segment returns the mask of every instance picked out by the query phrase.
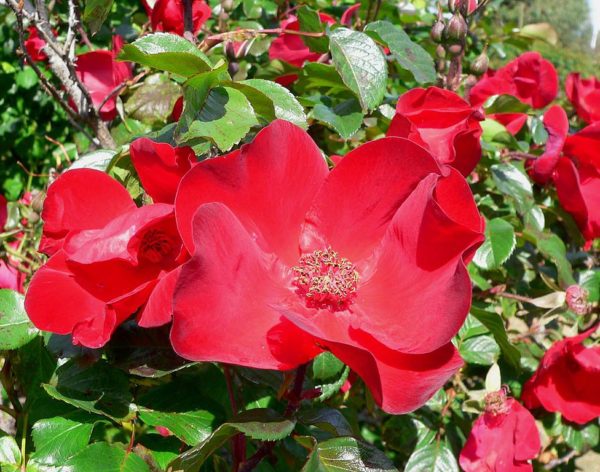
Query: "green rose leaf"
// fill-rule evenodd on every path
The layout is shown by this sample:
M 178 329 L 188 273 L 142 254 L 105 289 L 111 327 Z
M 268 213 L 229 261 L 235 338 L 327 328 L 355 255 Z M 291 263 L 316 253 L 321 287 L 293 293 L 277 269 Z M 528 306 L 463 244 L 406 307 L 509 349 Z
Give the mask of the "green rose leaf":
M 37 421 L 33 426 L 32 435 L 35 446 L 35 451 L 34 455 L 36 462 L 48 465 L 60 466 L 64 464 L 73 456 L 84 449 L 88 445 L 95 422 L 81 422 L 63 417 L 54 417 Z
M 388 47 L 395 60 L 399 63 L 401 67 L 411 72 L 418 83 L 431 83 L 435 82 L 437 77 L 434 62 L 432 58 L 427 51 L 413 41 L 403 29 L 387 21 L 378 21 L 368 24 L 365 28 L 365 32 L 378 41 Z
M 485 241 L 479 248 L 476 253 L 473 262 L 479 267 L 485 270 L 489 270 L 498 268 L 507 260 L 514 250 L 516 245 L 516 240 L 514 228 L 510 223 L 500 218 L 495 218 L 487 222 L 485 233 Z
M 212 66 L 208 57 L 197 48 L 194 44 L 180 36 L 168 33 L 154 33 L 142 37 L 130 44 L 125 45 L 119 57 L 120 60 L 135 62 L 145 66 L 187 77 L 211 70 Z
M 309 7 L 304 5 L 299 8 L 296 13 L 300 26 L 300 32 L 321 33 L 325 32 L 325 28 L 320 19 L 318 12 Z M 306 45 L 311 51 L 319 53 L 327 53 L 329 46 L 329 39 L 324 35 L 320 37 L 300 36 Z
M 444 443 L 438 443 L 436 442 L 415 450 L 410 457 L 406 465 L 405 472 L 458 472 L 459 470 L 457 462 L 450 448 Z
M 500 349 L 498 345 L 492 337 L 483 335 L 485 336 L 477 336 L 469 338 L 460 343 L 459 351 L 461 355 L 466 362 L 471 364 L 488 365 L 492 365 L 498 358 L 500 353 Z
M 390 472 L 397 471 L 392 462 L 382 451 L 371 445 L 360 441 L 352 437 L 339 437 L 317 443 L 302 470 L 302 472 Z
M 491 332 L 503 355 L 507 362 L 513 366 L 516 370 L 520 369 L 520 351 L 510 343 L 501 317 L 495 313 L 494 313 L 472 306 L 470 312 L 472 316 L 473 316 L 487 328 Z
M 344 139 L 349 139 L 360 127 L 363 121 L 364 116 L 360 106 L 356 99 L 348 99 L 334 106 L 328 106 L 322 103 L 318 104 L 313 108 L 312 113 L 313 118 L 332 126 L 337 133 Z
M 290 435 L 296 425 L 295 421 L 284 417 L 272 410 L 264 408 L 245 410 L 228 422 L 221 425 L 206 439 L 196 446 L 180 455 L 168 465 L 174 470 L 184 470 L 188 472 L 198 471 L 204 462 L 218 449 L 236 434 L 241 433 L 251 438 L 264 441 L 273 441 L 280 440 Z
M 72 458 L 64 465 L 67 470 L 71 470 L 79 472 L 150 472 L 149 468 L 142 458 L 131 452 L 127 452 L 124 448 L 104 442 L 97 442 L 88 446 Z
M 333 64 L 347 87 L 355 93 L 364 111 L 376 108 L 382 101 L 386 90 L 387 72 L 387 65 L 383 53 L 374 41 L 364 33 L 341 27 L 329 32 L 330 44 L 330 51 L 332 55 Z
M 7 350 L 16 349 L 30 342 L 39 332 L 33 325 L 26 314 L 24 307 L 24 296 L 14 290 L 6 289 L 0 289 L 0 350 Z

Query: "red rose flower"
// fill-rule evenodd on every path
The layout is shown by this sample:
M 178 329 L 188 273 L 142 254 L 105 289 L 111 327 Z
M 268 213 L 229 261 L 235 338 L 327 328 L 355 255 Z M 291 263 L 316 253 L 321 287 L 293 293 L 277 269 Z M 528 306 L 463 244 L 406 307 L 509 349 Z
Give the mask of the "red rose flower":
M 183 36 L 184 32 L 184 4 L 183 0 L 141 0 L 151 21 L 152 30 L 155 31 L 172 33 Z M 193 31 L 194 35 L 198 34 L 204 24 L 210 17 L 212 12 L 210 6 L 203 0 L 193 0 L 192 5 L 192 11 Z
M 512 398 L 505 398 L 504 392 L 498 392 L 487 395 L 486 400 L 486 411 L 474 423 L 471 432 L 459 457 L 460 466 L 466 472 L 481 472 L 485 471 L 504 472 L 525 472 L 534 470 L 529 460 L 536 457 L 541 447 L 539 433 L 534 419 L 530 412 Z
M 534 108 L 543 108 L 556 98 L 558 91 L 558 75 L 552 63 L 546 60 L 538 52 L 526 52 L 496 71 L 488 70 L 487 74 L 470 90 L 469 99 L 473 106 L 481 106 L 490 97 L 496 95 L 511 95 Z M 516 134 L 526 121 L 526 115 L 519 113 L 511 113 L 509 114 L 497 114 L 490 117 L 504 124 L 512 134 Z
M 297 67 L 301 67 L 306 62 L 313 62 L 318 60 L 322 54 L 317 52 L 310 51 L 303 41 L 301 36 L 291 34 L 281 33 L 271 44 L 269 51 L 269 58 L 273 60 L 277 59 L 288 63 Z M 281 28 L 287 30 L 300 31 L 300 26 L 299 22 L 295 16 L 291 15 L 280 23 Z M 320 21 L 330 25 L 335 23 L 335 19 L 328 15 L 323 13 L 319 13 Z
M 464 177 L 450 168 L 446 176 L 425 148 L 395 136 L 370 142 L 348 153 L 331 172 L 316 145 L 305 131 L 285 121 L 275 121 L 258 134 L 252 143 L 224 156 L 200 162 L 182 179 L 175 203 L 179 231 L 192 259 L 183 266 L 174 297 L 174 315 L 171 339 L 175 351 L 187 359 L 216 361 L 260 368 L 285 370 L 307 362 L 323 350 L 329 350 L 362 377 L 383 409 L 393 413 L 412 411 L 426 402 L 463 363 L 450 341 L 464 321 L 470 305 L 471 285 L 465 265 L 482 240 L 483 223 Z
M 188 147 L 173 147 L 166 143 L 158 143 L 146 138 L 139 138 L 131 143 L 130 148 L 131 160 L 138 173 L 140 180 L 144 189 L 154 202 L 173 203 L 180 180 L 196 161 L 196 157 L 192 149 Z
M 25 47 L 32 61 L 36 62 L 43 61 L 47 60 L 47 56 L 42 50 L 47 43 L 41 38 L 40 38 L 37 30 L 33 25 L 28 28 L 29 35 L 25 43 Z
M 170 116 L 171 121 L 175 122 L 179 121 L 180 118 L 183 112 L 184 105 L 184 101 L 183 96 L 182 96 L 177 99 L 177 100 L 174 105 L 171 114 L 171 118 Z
M 574 107 L 579 117 L 587 123 L 592 123 L 600 120 L 600 81 L 596 77 L 592 77 L 585 79 L 581 78 L 580 73 L 570 73 L 567 77 L 565 86 L 567 97 Z
M 478 0 L 451 0 L 451 6 L 452 10 L 457 10 L 466 15 L 470 15 L 477 9 L 478 5 Z
M 100 107 L 104 101 L 114 90 L 118 86 L 132 78 L 131 65 L 124 62 L 119 62 L 115 60 L 123 41 L 118 36 L 113 39 L 113 51 L 97 50 L 88 52 L 77 56 L 76 71 L 77 75 L 89 92 L 95 107 Z M 107 100 L 100 110 L 100 116 L 104 121 L 109 121 L 115 118 L 117 114 L 116 105 L 116 95 Z
M 538 158 L 528 162 L 529 172 L 532 178 L 537 182 L 543 184 L 552 179 L 556 187 L 561 206 L 573 216 L 586 240 L 591 241 L 600 236 L 600 208 L 597 204 L 600 200 L 600 161 L 596 151 L 600 143 L 600 122 L 590 125 L 572 136 L 567 136 L 569 127 L 568 118 L 565 111 L 557 105 L 549 109 L 544 118 L 544 125 L 549 135 L 544 154 Z
M 439 163 L 452 166 L 466 176 L 475 168 L 481 157 L 480 137 L 482 133 L 482 129 L 479 123 L 483 118 L 479 110 L 472 107 L 456 93 L 435 87 L 430 87 L 426 89 L 419 88 L 408 91 L 399 98 L 396 108 L 396 114 L 392 120 L 387 136 L 393 136 L 404 137 L 422 145 L 429 150 Z
M 25 301 L 25 307 L 32 322 L 40 329 L 60 334 L 72 334 L 74 343 L 96 348 L 105 344 L 116 327 L 139 309 L 138 321 L 141 326 L 157 326 L 171 320 L 170 304 L 163 302 L 171 296 L 179 264 L 185 256 L 177 230 L 172 205 L 161 203 L 138 208 L 124 188 L 103 172 L 87 169 L 79 169 L 65 173 L 50 186 L 43 208 L 45 249 L 54 254 L 33 277 Z
M 353 22 L 356 17 L 358 17 L 361 3 L 359 2 L 352 6 L 351 6 L 345 10 L 340 19 L 340 23 L 348 27 L 351 27 Z
M 600 417 L 600 396 L 597 389 L 600 384 L 600 346 L 585 347 L 582 342 L 589 337 L 597 330 L 597 326 L 579 335 L 556 342 L 545 354 L 536 372 L 525 385 L 522 398 L 527 408 L 535 408 L 542 407 L 548 411 L 561 413 L 564 418 L 572 422 L 583 424 Z

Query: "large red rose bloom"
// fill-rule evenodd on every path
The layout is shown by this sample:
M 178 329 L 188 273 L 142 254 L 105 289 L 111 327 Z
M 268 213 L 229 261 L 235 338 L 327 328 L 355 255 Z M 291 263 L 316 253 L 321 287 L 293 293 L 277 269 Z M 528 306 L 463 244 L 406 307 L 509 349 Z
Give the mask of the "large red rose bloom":
M 288 122 L 276 121 L 261 131 L 253 142 L 227 155 L 199 163 L 182 179 L 175 203 L 178 228 L 192 259 L 183 266 L 174 296 L 174 317 L 171 338 L 174 349 L 187 359 L 224 362 L 265 369 L 290 369 L 310 360 L 322 350 L 329 350 L 364 378 L 377 402 L 387 411 L 400 414 L 420 407 L 463 363 L 450 341 L 462 324 L 470 306 L 471 284 L 464 264 L 482 241 L 483 222 L 464 178 L 451 168 L 445 176 L 427 150 L 403 138 L 385 138 L 364 145 L 349 153 L 330 173 L 322 154 L 306 132 Z
M 597 154 L 597 150 L 600 143 L 600 122 L 588 126 L 574 135 L 568 136 L 569 125 L 566 113 L 562 107 L 555 105 L 548 110 L 544 117 L 544 125 L 548 133 L 548 138 L 544 154 L 538 158 L 528 163 L 530 176 L 537 182 L 543 184 L 552 180 L 556 187 L 561 206 L 572 215 L 586 240 L 591 241 L 596 238 L 600 237 L 600 208 L 598 204 L 600 200 L 600 159 Z
M 592 123 L 600 120 L 600 81 L 596 77 L 582 78 L 579 73 L 570 73 L 567 77 L 565 87 L 567 97 L 574 107 L 579 117 L 587 123 Z
M 440 164 L 449 165 L 457 169 L 465 176 L 469 175 L 481 158 L 480 136 L 483 132 L 479 122 L 484 118 L 479 110 L 472 107 L 456 93 L 435 87 L 431 87 L 427 89 L 417 88 L 405 93 L 399 98 L 396 108 L 396 114 L 392 120 L 387 136 L 405 137 L 426 147 Z
M 489 70 L 486 74 L 471 90 L 469 94 L 469 101 L 474 106 L 481 106 L 489 98 L 495 95 L 511 95 L 536 109 L 543 108 L 549 104 L 556 98 L 558 91 L 558 74 L 552 63 L 545 59 L 537 52 L 526 52 L 496 71 Z M 522 127 L 526 121 L 527 115 L 519 113 L 501 113 L 489 117 L 503 123 L 512 134 L 516 134 Z
M 94 348 L 104 345 L 118 325 L 141 308 L 138 318 L 142 326 L 155 326 L 168 322 L 171 316 L 170 304 L 156 303 L 154 299 L 162 301 L 172 292 L 171 280 L 176 277 L 178 266 L 185 256 L 176 226 L 172 205 L 161 203 L 137 208 L 125 188 L 103 172 L 89 169 L 79 169 L 67 172 L 50 186 L 42 214 L 45 222 L 43 243 L 47 252 L 53 254 L 46 264 L 33 275 L 25 301 L 25 307 L 32 322 L 40 329 L 60 334 L 72 334 L 74 343 Z
M 583 424 L 600 417 L 600 397 L 597 392 L 600 384 L 600 346 L 587 347 L 583 345 L 583 341 L 589 337 L 597 330 L 597 326 L 579 335 L 556 342 L 545 354 L 537 370 L 531 379 L 524 385 L 523 400 L 528 409 L 542 407 L 549 412 L 560 412 L 565 419 L 579 424 Z
M 529 460 L 536 457 L 541 447 L 539 433 L 534 419 L 530 412 L 512 398 L 507 399 L 501 398 L 497 404 L 487 408 L 485 413 L 476 420 L 459 458 L 460 466 L 464 472 L 481 472 L 485 471 L 504 472 L 531 472 L 533 468 Z M 504 396 L 501 392 L 490 395 Z

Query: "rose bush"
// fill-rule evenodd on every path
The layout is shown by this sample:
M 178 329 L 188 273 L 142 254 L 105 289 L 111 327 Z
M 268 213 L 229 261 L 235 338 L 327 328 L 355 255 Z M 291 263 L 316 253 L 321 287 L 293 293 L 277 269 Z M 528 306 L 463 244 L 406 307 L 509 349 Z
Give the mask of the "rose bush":
M 600 451 L 598 353 L 600 162 L 597 157 L 596 80 L 589 70 L 571 70 L 561 58 L 570 45 L 547 24 L 511 24 L 509 2 L 448 1 L 439 7 L 427 2 L 305 2 L 170 0 L 63 2 L 8 2 L 1 8 L 6 51 L 18 54 L 2 62 L 0 78 L 6 86 L 2 112 L 0 170 L 6 176 L 0 201 L 0 469 L 11 471 L 222 471 L 455 471 L 596 470 Z

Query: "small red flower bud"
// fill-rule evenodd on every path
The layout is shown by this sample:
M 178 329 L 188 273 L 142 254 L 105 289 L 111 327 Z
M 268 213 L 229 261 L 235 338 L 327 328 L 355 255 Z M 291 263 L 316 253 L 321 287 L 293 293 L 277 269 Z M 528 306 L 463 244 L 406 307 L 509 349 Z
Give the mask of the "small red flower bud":
M 452 42 L 462 42 L 465 38 L 467 34 L 468 30 L 468 26 L 465 20 L 461 14 L 457 12 L 452 17 L 449 21 L 444 31 L 446 39 Z
M 487 55 L 484 50 L 471 64 L 470 69 L 472 73 L 478 76 L 485 74 L 489 66 L 489 59 Z
M 440 44 L 436 49 L 436 57 L 440 59 L 444 59 L 446 55 L 446 51 L 443 45 Z
M 442 19 L 438 19 L 434 24 L 431 30 L 430 34 L 431 38 L 434 42 L 439 43 L 442 41 L 445 27 L 446 27 L 444 22 Z
M 463 51 L 463 46 L 460 44 L 454 44 L 448 47 L 448 51 L 452 56 L 456 56 L 460 55 Z

